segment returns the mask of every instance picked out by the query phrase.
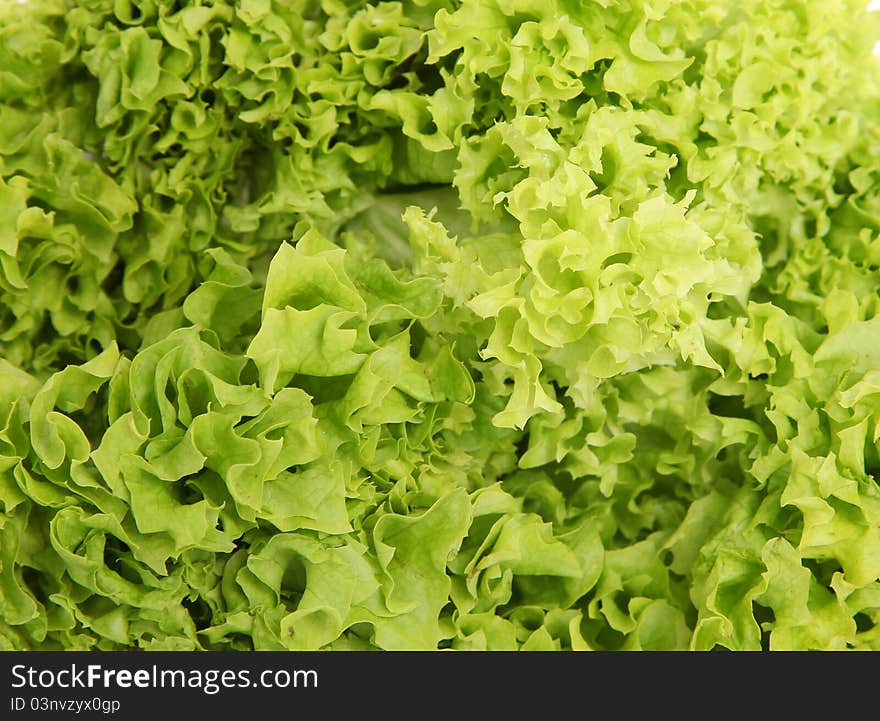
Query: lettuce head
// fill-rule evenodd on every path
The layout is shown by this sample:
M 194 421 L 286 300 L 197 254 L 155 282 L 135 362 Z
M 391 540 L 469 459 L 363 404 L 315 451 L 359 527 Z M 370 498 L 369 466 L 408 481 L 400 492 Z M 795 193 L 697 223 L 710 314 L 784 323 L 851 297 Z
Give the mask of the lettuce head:
M 880 22 L 861 0 L 221 0 L 31 0 L 0 3 L 0 649 L 198 650 L 641 650 L 880 649 L 880 65 L 872 52 Z

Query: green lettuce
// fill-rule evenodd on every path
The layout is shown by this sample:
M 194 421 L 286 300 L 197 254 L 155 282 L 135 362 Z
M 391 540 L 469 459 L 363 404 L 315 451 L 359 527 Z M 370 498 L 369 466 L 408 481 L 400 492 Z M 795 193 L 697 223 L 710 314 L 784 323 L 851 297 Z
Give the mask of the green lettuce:
M 861 0 L 629 0 L 195 1 L 32 0 L 0 5 L 0 649 L 293 650 L 827 650 L 880 648 L 880 67 L 872 53 L 880 22 Z

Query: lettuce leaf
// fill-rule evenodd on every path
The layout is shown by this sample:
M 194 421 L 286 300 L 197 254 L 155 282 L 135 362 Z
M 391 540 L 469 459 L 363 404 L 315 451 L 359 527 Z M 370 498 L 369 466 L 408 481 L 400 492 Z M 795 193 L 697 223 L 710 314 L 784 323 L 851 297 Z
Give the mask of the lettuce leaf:
M 880 649 L 880 280 L 880 68 L 872 54 L 880 19 L 859 0 L 624 1 L 508 0 L 153 2 L 33 0 L 0 5 L 0 649 L 469 650 Z

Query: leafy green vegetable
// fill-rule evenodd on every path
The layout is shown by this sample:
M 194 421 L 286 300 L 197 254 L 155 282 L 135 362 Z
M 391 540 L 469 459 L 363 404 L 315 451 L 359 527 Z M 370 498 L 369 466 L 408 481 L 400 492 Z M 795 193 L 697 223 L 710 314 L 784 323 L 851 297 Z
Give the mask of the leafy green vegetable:
M 405 0 L 197 0 L 32 0 L 0 4 L 0 649 L 880 649 L 880 67 L 872 53 L 880 22 L 859 0 Z

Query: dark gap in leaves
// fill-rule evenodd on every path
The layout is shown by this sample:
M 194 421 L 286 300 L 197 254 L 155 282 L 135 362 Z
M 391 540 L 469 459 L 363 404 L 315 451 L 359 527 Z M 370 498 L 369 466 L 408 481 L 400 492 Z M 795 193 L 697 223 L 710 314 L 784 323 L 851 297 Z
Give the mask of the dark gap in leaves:
M 437 133 L 439 129 L 436 123 L 432 117 L 427 116 L 425 120 L 419 124 L 418 131 L 424 135 L 433 135 Z
M 152 197 L 155 204 L 155 209 L 159 211 L 163 214 L 167 214 L 173 211 L 179 200 L 178 198 L 163 192 L 157 192 Z M 148 231 L 144 230 L 143 246 L 145 247 L 138 251 L 138 254 L 143 253 L 145 249 L 149 246 L 149 242 Z
M 179 381 L 181 394 L 185 400 L 190 412 L 194 416 L 198 416 L 208 412 L 208 405 L 214 401 L 213 394 L 211 393 L 203 374 L 195 375 L 192 373 L 188 373 Z
M 834 173 L 833 189 L 836 194 L 843 196 L 848 196 L 853 195 L 856 191 L 850 179 L 849 175 L 853 167 L 841 167 Z
M 755 218 L 753 221 L 754 227 L 759 239 L 759 249 L 764 262 L 765 271 L 779 265 L 787 254 L 784 250 L 788 244 L 788 237 L 782 235 L 774 221 L 766 218 Z
M 662 154 L 678 159 L 678 148 L 670 142 L 658 139 L 643 130 L 636 135 L 635 142 L 643 144 L 651 147 L 655 149 L 651 154 L 655 156 Z
M 344 397 L 348 390 L 355 376 L 354 374 L 327 377 L 298 374 L 293 379 L 291 385 L 300 388 L 313 398 L 316 404 L 335 401 Z
M 299 603 L 306 588 L 307 580 L 306 568 L 301 558 L 297 557 L 291 557 L 288 561 L 288 566 L 284 569 L 279 591 L 282 600 L 289 609 L 295 610 Z
M 709 392 L 708 395 L 708 409 L 713 415 L 725 417 L 748 419 L 752 420 L 753 414 L 744 404 L 744 399 L 740 396 L 724 396 Z
M 263 437 L 270 441 L 282 440 L 286 437 L 288 430 L 286 427 L 277 427 L 279 428 L 274 428 L 266 432 Z
M 633 254 L 629 252 L 620 252 L 607 256 L 601 265 L 602 270 L 614 264 L 627 264 L 632 260 Z
M 665 427 L 661 425 L 641 425 L 633 423 L 625 423 L 624 430 L 635 435 L 637 439 L 637 447 L 650 448 L 648 447 L 661 448 L 674 448 L 677 442 L 676 438 L 669 432 L 675 428 Z
M 599 648 L 612 651 L 621 649 L 626 640 L 625 635 L 609 627 L 604 627 L 596 636 L 596 642 Z
M 625 615 L 630 615 L 628 605 L 632 599 L 630 595 L 624 591 L 618 591 L 612 595 L 612 601 L 620 612 Z
M 228 647 L 239 650 L 253 650 L 253 641 L 252 637 L 240 632 L 233 632 L 226 635 L 225 638 L 228 643 Z
M 177 399 L 177 390 L 171 377 L 167 377 L 164 389 L 164 393 L 165 397 L 170 403 L 175 404 Z
M 493 513 L 475 517 L 468 531 L 467 536 L 463 543 L 462 549 L 470 549 L 473 553 L 485 539 L 500 516 L 500 514 Z
M 39 327 L 33 336 L 33 341 L 35 346 L 44 345 L 50 345 L 56 343 L 60 335 L 54 327 L 50 315 L 46 313 L 43 313 Z
M 582 94 L 584 103 L 590 99 L 595 99 L 598 105 L 602 105 L 607 96 L 607 92 L 604 87 L 604 76 L 609 63 L 603 60 L 595 64 L 592 70 L 580 77 L 585 91 Z
M 804 234 L 806 238 L 813 238 L 817 236 L 818 229 L 817 225 L 817 221 L 815 217 L 807 217 L 804 221 Z
M 414 196 L 421 193 L 429 194 L 433 192 L 448 190 L 450 185 L 443 183 L 421 183 L 415 184 L 389 183 L 381 187 L 377 194 L 378 196 L 393 195 L 403 193 L 411 194 Z
M 410 356 L 414 359 L 418 358 L 421 353 L 424 346 L 424 343 L 428 335 L 423 325 L 419 321 L 414 321 L 410 327 Z
M 415 69 L 415 73 L 421 85 L 420 92 L 427 95 L 432 95 L 445 86 L 445 82 L 438 66 L 419 63 Z
M 21 577 L 21 581 L 30 592 L 32 596 L 40 602 L 45 604 L 46 594 L 43 587 L 43 574 L 39 571 L 29 566 L 22 566 L 20 571 Z
M 618 172 L 618 162 L 615 151 L 609 147 L 604 147 L 601 156 L 601 171 L 590 171 L 589 176 L 597 187 L 597 193 L 602 193 L 613 183 Z
M 208 31 L 209 47 L 208 55 L 209 63 L 215 75 L 207 80 L 213 85 L 223 74 L 226 67 L 224 63 L 226 52 L 224 42 L 227 36 L 227 32 L 226 27 L 218 23 Z
M 697 147 L 704 148 L 711 147 L 717 143 L 716 137 L 709 133 L 701 129 L 700 128 L 693 142 Z
M 129 559 L 131 555 L 130 548 L 126 543 L 114 536 L 108 534 L 105 536 L 103 554 L 103 561 L 105 566 L 115 571 L 119 571 L 119 564 L 121 560 Z
M 236 425 L 237 429 L 244 425 L 256 418 L 256 416 L 252 415 L 242 415 L 240 419 Z
M 515 443 L 515 452 L 518 459 L 523 457 L 528 450 L 530 445 L 530 435 L 528 432 L 524 432 L 517 440 Z
M 687 192 L 693 189 L 693 185 L 688 177 L 687 163 L 679 162 L 676 166 L 671 169 L 668 176 L 667 187 L 671 195 L 675 198 L 676 202 L 680 202 L 685 196 Z M 691 202 L 691 206 L 695 206 L 700 204 L 704 197 L 702 189 L 698 189 Z
M 688 577 L 669 569 L 668 573 L 670 581 L 681 589 L 683 596 L 680 606 L 685 618 L 686 625 L 692 630 L 696 627 L 699 617 L 699 613 L 697 609 L 693 604 L 690 595 L 691 582 Z
M 99 340 L 95 338 L 90 338 L 86 343 L 86 348 L 87 354 L 90 354 L 91 356 L 95 356 L 101 353 L 104 349 L 101 344 Z
M 507 32 L 512 39 L 517 34 L 523 24 L 538 22 L 542 21 L 541 11 L 535 5 L 535 9 L 530 11 L 515 11 L 508 15 L 505 19 L 509 29 Z
M 92 449 L 97 448 L 109 426 L 109 420 L 105 410 L 108 406 L 109 387 L 106 383 L 86 398 L 83 408 L 66 413 L 79 427 L 83 432 L 88 440 Z
M 709 304 L 706 313 L 708 319 L 718 320 L 724 319 L 730 317 L 730 308 L 725 300 L 717 302 L 713 302 Z
M 259 370 L 251 357 L 247 357 L 239 375 L 239 380 L 241 385 L 259 385 Z
M 560 385 L 558 381 L 552 378 L 549 383 L 549 384 L 554 392 L 555 399 L 562 404 L 567 398 L 566 389 Z
M 543 626 L 543 616 L 536 613 L 532 614 L 522 614 L 518 620 L 519 624 L 525 629 L 531 632 L 537 631 L 539 629 Z M 508 610 L 514 610 L 519 604 L 512 601 L 512 602 L 508 604 Z
M 120 556 L 115 566 L 110 567 L 121 577 L 132 584 L 139 586 L 143 585 L 144 579 L 139 571 L 138 562 L 128 556 Z
M 107 19 L 117 28 L 125 30 L 131 25 L 137 25 L 144 15 L 136 2 L 126 3 L 128 10 L 127 14 L 119 11 L 124 7 L 121 3 L 117 3 L 113 16 Z
M 609 104 L 619 106 L 621 105 L 622 98 L 621 94 L 611 91 L 607 92 L 607 96 Z M 637 109 L 641 107 L 641 104 L 631 99 L 630 98 L 629 102 L 633 107 L 633 109 Z
M 271 148 L 265 147 L 263 143 L 256 141 L 250 145 L 243 148 L 236 157 L 234 170 L 227 176 L 223 186 L 231 205 L 241 207 L 247 206 L 257 201 L 270 191 L 275 181 L 276 173 L 274 155 Z
M 463 53 L 463 49 L 456 49 L 438 59 L 436 65 L 446 71 L 452 73 Z
M 829 587 L 834 574 L 842 571 L 839 561 L 835 559 L 824 559 L 806 558 L 802 560 L 802 565 L 809 570 L 816 579 L 822 586 Z
M 762 650 L 766 651 L 770 650 L 770 638 L 772 626 L 775 622 L 775 614 L 772 608 L 753 602 L 752 605 L 753 615 L 761 630 L 761 646 Z
M 439 619 L 449 619 L 456 615 L 457 609 L 454 603 L 450 600 L 443 606 L 439 613 Z
M 380 345 L 384 340 L 392 338 L 400 334 L 407 328 L 408 322 L 406 319 L 396 319 L 370 325 L 369 334 L 373 341 Z M 352 327 L 344 323 L 341 327 Z
M 178 480 L 179 496 L 180 502 L 184 505 L 190 505 L 204 500 L 204 495 L 200 488 L 195 483 L 191 482 L 199 476 L 196 474 L 190 474 Z
M 874 620 L 871 616 L 864 612 L 855 613 L 854 619 L 858 633 L 862 633 L 872 630 L 876 624 Z
M 182 607 L 185 609 L 191 618 L 197 630 L 204 630 L 212 625 L 212 612 L 205 600 L 199 597 L 192 598 L 188 597 L 184 597 L 181 602 Z

